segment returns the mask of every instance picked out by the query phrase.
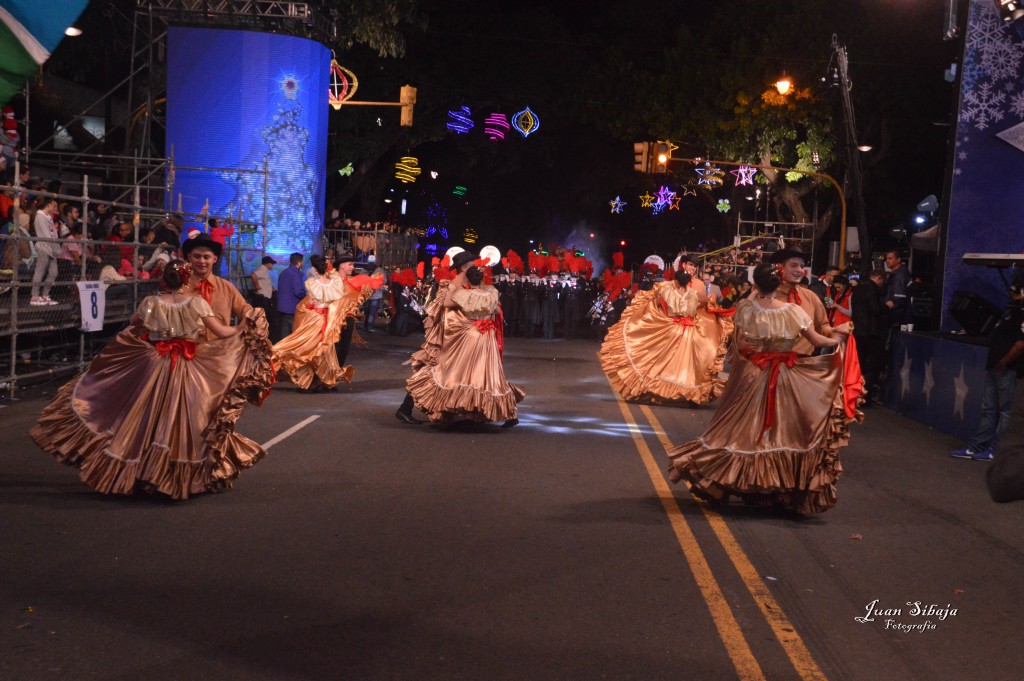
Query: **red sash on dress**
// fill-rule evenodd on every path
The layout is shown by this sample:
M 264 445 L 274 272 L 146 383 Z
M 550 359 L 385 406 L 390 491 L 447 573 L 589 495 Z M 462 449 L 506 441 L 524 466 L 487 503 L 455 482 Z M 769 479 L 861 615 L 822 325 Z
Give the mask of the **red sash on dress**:
M 671 318 L 674 323 L 680 325 L 684 333 L 688 327 L 694 327 L 695 323 L 693 317 L 683 316 L 673 316 Z
M 190 361 L 195 358 L 197 343 L 180 337 L 175 339 L 163 340 L 152 342 L 155 348 L 162 358 L 170 355 L 171 370 L 173 371 L 176 366 L 179 357 L 183 357 Z
M 776 405 L 776 391 L 779 372 L 782 364 L 791 368 L 796 364 L 798 357 L 797 353 L 791 352 L 760 352 L 754 353 L 744 352 L 743 356 L 763 371 L 767 369 L 770 373 L 763 425 L 761 432 L 761 437 L 775 423 Z
M 321 341 L 323 341 L 325 334 L 327 323 L 329 308 L 320 308 L 312 303 L 307 304 L 307 309 L 312 310 L 322 316 L 322 326 L 320 336 Z

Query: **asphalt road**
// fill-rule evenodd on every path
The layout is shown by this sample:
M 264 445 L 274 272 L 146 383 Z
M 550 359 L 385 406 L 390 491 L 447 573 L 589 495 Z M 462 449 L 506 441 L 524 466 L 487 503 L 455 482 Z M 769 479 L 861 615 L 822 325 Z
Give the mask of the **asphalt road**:
M 401 364 L 419 339 L 373 335 L 349 356 L 358 370 L 350 390 L 310 396 L 281 383 L 262 409 L 248 408 L 238 430 L 270 447 L 267 459 L 243 474 L 231 491 L 180 502 L 102 497 L 35 447 L 26 433 L 57 383 L 27 391 L 0 406 L 0 679 L 136 680 L 141 679 L 296 680 L 319 679 L 834 679 L 1007 680 L 1020 678 L 1024 660 L 1019 623 L 1024 600 L 1024 504 L 992 504 L 983 489 L 984 464 L 946 457 L 957 441 L 883 409 L 872 409 L 844 452 L 838 506 L 819 516 L 797 519 L 739 508 L 714 511 L 665 481 L 665 446 L 699 436 L 713 410 L 641 406 L 619 402 L 599 369 L 594 341 L 507 340 L 506 373 L 528 392 L 517 429 L 482 427 L 451 431 L 400 424 L 394 417 L 409 369 Z

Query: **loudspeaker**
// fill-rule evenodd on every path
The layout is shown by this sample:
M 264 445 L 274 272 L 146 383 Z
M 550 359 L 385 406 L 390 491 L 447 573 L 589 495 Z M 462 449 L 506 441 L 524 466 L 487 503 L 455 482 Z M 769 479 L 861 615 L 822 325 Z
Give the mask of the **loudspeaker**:
M 973 292 L 967 291 L 955 291 L 949 310 L 954 319 L 961 325 L 967 334 L 981 336 L 988 336 L 1001 316 L 1003 311 L 988 300 Z

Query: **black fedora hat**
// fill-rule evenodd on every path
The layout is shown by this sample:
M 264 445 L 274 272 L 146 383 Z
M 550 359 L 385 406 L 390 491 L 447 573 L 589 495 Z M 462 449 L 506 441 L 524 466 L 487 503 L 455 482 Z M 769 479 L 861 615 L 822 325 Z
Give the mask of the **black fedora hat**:
M 779 264 L 784 263 L 793 258 L 797 258 L 801 259 L 806 263 L 810 262 L 809 255 L 795 248 L 787 247 L 772 254 L 769 260 L 770 263 L 775 264 Z
M 201 233 L 196 236 L 185 240 L 181 248 L 182 253 L 186 258 L 192 250 L 199 247 L 206 248 L 213 252 L 219 260 L 222 253 L 223 245 L 211 238 L 209 234 Z
M 455 270 L 459 269 L 464 265 L 472 262 L 476 260 L 476 257 L 470 252 L 466 251 L 462 251 L 452 256 L 452 261 L 451 268 Z

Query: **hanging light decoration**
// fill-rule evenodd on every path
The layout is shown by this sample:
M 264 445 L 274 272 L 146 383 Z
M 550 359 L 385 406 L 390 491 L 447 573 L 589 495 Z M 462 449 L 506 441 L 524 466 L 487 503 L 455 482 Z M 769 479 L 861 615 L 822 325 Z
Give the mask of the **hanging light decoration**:
M 469 132 L 475 125 L 471 117 L 471 111 L 468 106 L 463 106 L 458 109 L 448 111 L 449 120 L 445 126 L 458 134 L 464 134 Z
M 491 140 L 504 140 L 506 131 L 510 130 L 510 126 L 506 115 L 501 113 L 493 113 L 486 118 L 484 122 L 485 126 L 484 130 Z
M 753 178 L 757 173 L 759 169 L 748 166 L 741 166 L 736 170 L 730 171 L 730 174 L 732 174 L 736 177 L 735 186 L 748 185 L 753 185 Z
M 351 98 L 355 93 L 358 87 L 358 81 L 354 73 L 339 64 L 336 60 L 332 58 L 330 69 L 329 104 L 336 110 L 340 110 L 343 103 Z
M 608 202 L 611 207 L 611 213 L 622 213 L 622 208 L 628 203 L 621 201 L 620 196 L 616 196 L 614 200 Z
M 400 159 L 395 165 L 396 170 L 395 177 L 404 183 L 412 183 L 416 181 L 417 177 L 421 174 L 422 170 L 418 165 L 418 158 L 406 156 Z
M 528 107 L 513 116 L 512 121 L 512 126 L 525 138 L 539 129 L 540 125 L 539 119 L 533 111 Z
M 709 189 L 715 187 L 719 187 L 723 185 L 724 172 L 720 168 L 713 166 L 709 163 L 705 163 L 702 167 L 696 168 L 695 171 L 701 177 L 698 181 L 698 185 Z

